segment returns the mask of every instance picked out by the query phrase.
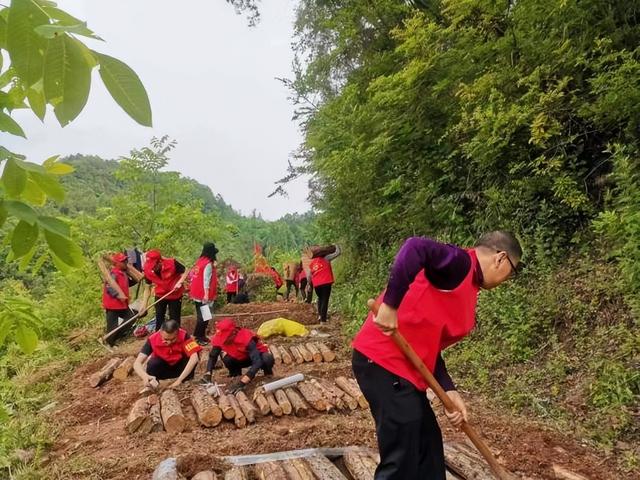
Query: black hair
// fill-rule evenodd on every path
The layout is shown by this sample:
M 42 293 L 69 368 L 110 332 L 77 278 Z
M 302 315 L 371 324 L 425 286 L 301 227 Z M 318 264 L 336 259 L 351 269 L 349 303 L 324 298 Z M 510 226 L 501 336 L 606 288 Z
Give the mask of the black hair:
M 164 322 L 163 323 L 161 329 L 167 333 L 174 333 L 178 331 L 180 327 L 180 324 L 175 320 L 168 320 Z
M 201 257 L 206 257 L 213 261 L 216 260 L 216 256 L 219 250 L 216 248 L 215 244 L 211 242 L 206 242 L 203 246 Z
M 519 241 L 512 232 L 499 230 L 487 233 L 486 233 L 480 237 L 476 244 L 476 247 L 484 247 L 498 251 L 504 251 L 508 254 L 510 258 L 520 260 L 523 254 L 523 251 Z

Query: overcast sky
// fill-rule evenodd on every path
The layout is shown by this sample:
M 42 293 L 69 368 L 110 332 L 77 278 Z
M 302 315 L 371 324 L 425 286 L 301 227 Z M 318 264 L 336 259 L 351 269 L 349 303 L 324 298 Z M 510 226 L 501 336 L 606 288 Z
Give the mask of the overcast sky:
M 274 181 L 284 176 L 289 155 L 300 144 L 301 138 L 297 125 L 291 121 L 293 111 L 286 88 L 273 77 L 291 77 L 291 39 L 295 0 L 267 0 L 261 4 L 261 21 L 257 27 L 249 28 L 245 17 L 237 15 L 224 0 L 59 0 L 58 5 L 83 21 L 106 41 L 92 43 L 92 48 L 123 60 L 137 72 L 149 93 L 153 114 L 153 128 L 140 127 L 111 100 L 95 70 L 89 100 L 85 109 L 74 122 L 62 129 L 50 110 L 44 125 L 29 111 L 16 111 L 14 115 L 24 129 L 29 140 L 3 139 L 6 146 L 38 163 L 53 154 L 94 154 L 106 158 L 117 158 L 134 148 L 146 145 L 151 137 L 167 134 L 178 141 L 169 167 L 208 186 L 238 210 L 246 214 L 255 209 L 267 219 L 275 219 L 287 213 L 308 211 L 306 181 L 300 180 L 288 187 L 289 198 L 266 198 L 274 188 Z

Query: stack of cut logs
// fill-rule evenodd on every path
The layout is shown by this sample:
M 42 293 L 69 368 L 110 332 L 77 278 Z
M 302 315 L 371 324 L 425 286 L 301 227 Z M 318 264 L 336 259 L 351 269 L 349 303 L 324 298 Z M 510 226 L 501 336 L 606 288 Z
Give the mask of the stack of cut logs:
M 113 377 L 114 378 L 121 381 L 126 379 L 132 371 L 135 360 L 135 357 L 129 356 L 124 359 L 116 358 L 110 359 L 104 367 L 90 376 L 89 381 L 90 385 L 95 388 L 101 385 Z
M 219 477 L 212 471 L 201 471 L 190 479 L 192 480 L 247 480 L 251 478 L 266 480 L 373 480 L 376 468 L 380 460 L 379 455 L 372 449 L 348 447 L 333 461 L 318 452 L 298 457 L 294 455 L 285 460 L 265 462 L 242 466 L 235 466 Z M 445 442 L 446 480 L 491 480 L 495 478 L 486 463 L 475 449 L 463 443 L 455 442 Z M 178 473 L 176 462 L 163 461 L 154 472 L 153 480 L 166 480 L 185 479 Z M 566 480 L 587 480 L 580 476 L 561 476 L 557 476 Z
M 266 393 L 257 392 L 253 401 L 242 391 L 233 394 L 223 394 L 216 401 L 203 387 L 197 386 L 191 392 L 190 401 L 196 413 L 199 423 L 204 427 L 215 427 L 224 419 L 234 422 L 236 428 L 243 428 L 256 421 L 258 417 L 271 414 L 276 417 L 292 414 L 299 417 L 306 416 L 311 408 L 323 413 L 342 411 L 347 412 L 359 408 L 368 408 L 367 402 L 354 379 L 343 377 L 337 377 L 334 384 L 324 379 L 313 379 L 299 383 L 294 387 L 290 387 Z M 130 411 L 126 424 L 127 432 L 145 434 L 164 429 L 171 433 L 178 433 L 183 431 L 187 423 L 181 407 L 180 401 L 175 391 L 165 390 L 160 397 L 153 395 L 138 400 Z
M 268 347 L 274 358 L 276 365 L 283 364 L 300 364 L 306 362 L 313 362 L 317 363 L 326 362 L 333 362 L 336 358 L 336 354 L 328 347 L 324 343 L 318 342 L 308 342 L 286 347 L 272 344 Z

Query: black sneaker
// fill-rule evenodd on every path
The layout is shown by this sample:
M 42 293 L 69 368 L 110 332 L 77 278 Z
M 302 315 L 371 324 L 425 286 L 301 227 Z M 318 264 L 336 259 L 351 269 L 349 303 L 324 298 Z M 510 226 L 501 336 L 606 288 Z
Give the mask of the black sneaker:
M 209 340 L 205 338 L 196 338 L 196 341 L 199 345 L 204 347 L 205 346 L 209 345 Z

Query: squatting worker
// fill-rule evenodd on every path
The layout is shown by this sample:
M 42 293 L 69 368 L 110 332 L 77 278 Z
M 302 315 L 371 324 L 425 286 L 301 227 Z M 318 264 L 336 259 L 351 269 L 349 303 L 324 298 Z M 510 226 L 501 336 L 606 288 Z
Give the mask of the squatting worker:
M 274 358 L 265 344 L 261 342 L 257 334 L 248 329 L 238 327 L 232 319 L 224 318 L 217 322 L 215 333 L 211 339 L 212 348 L 209 355 L 207 371 L 203 378 L 204 383 L 210 383 L 213 369 L 221 352 L 225 354 L 222 360 L 229 372 L 230 377 L 241 377 L 230 384 L 226 391 L 233 393 L 243 389 L 256 375 L 262 369 L 265 375 L 273 375 Z M 242 368 L 249 367 L 248 371 L 242 376 Z
M 169 310 L 169 315 L 170 319 L 175 320 L 179 325 L 181 320 L 181 309 L 182 297 L 185 290 L 183 285 L 180 281 L 185 268 L 180 262 L 173 258 L 164 258 L 159 250 L 154 249 L 146 252 L 146 260 L 143 268 L 145 277 L 147 282 L 147 287 L 144 294 L 143 305 L 147 306 L 150 293 L 149 285 L 153 285 L 155 290 L 155 297 L 157 302 L 155 307 L 156 315 L 155 331 L 159 331 L 164 321 L 167 309 Z M 166 295 L 166 299 L 160 300 L 160 299 Z
M 192 379 L 199 360 L 198 352 L 203 349 L 184 329 L 183 330 L 175 320 L 168 320 L 162 324 L 161 329 L 150 336 L 143 346 L 134 363 L 134 370 L 143 381 L 144 385 L 152 387 L 156 386 L 157 380 L 176 378 L 170 387 L 176 387 L 186 380 Z M 148 356 L 149 358 L 145 369 L 144 363 Z
M 465 249 L 424 238 L 409 238 L 397 254 L 385 291 L 377 301 L 382 301 L 376 318 L 371 312 L 353 342 L 352 366 L 357 380 L 369 404 L 375 423 L 381 461 L 376 469 L 375 480 L 445 480 L 445 466 L 441 431 L 425 394 L 427 383 L 389 336 L 396 328 L 406 338 L 458 408 L 460 412 L 444 412 L 455 427 L 468 419 L 466 407 L 446 370 L 440 351 L 460 340 L 474 328 L 477 298 L 480 288 L 491 289 L 516 275 L 521 266 L 522 249 L 514 235 L 504 231 L 496 231 L 483 235 L 473 249 Z

